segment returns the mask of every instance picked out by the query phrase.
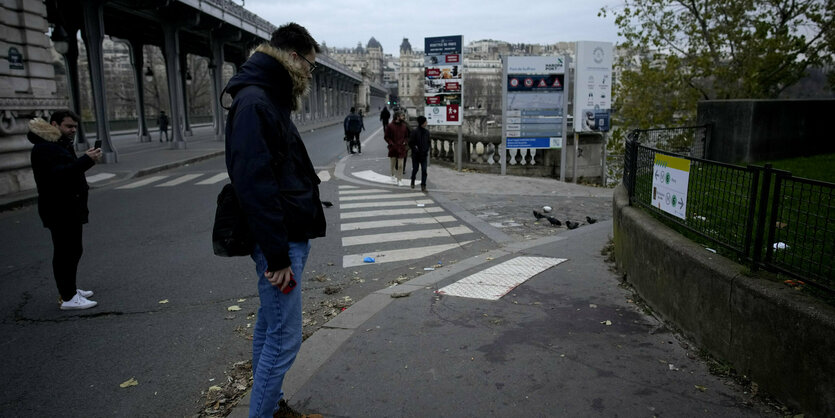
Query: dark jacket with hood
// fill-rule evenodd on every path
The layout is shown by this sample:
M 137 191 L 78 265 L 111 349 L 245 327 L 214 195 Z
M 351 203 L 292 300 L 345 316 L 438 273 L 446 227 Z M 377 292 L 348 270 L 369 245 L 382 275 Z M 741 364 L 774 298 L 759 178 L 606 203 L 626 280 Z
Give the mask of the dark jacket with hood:
M 30 121 L 29 125 L 30 131 L 27 136 L 28 140 L 34 144 L 31 153 L 31 164 L 38 192 L 38 211 L 44 226 L 50 228 L 87 223 L 89 213 L 87 203 L 89 189 L 84 172 L 95 165 L 95 161 L 85 154 L 81 157 L 76 156 L 70 139 L 63 137 L 59 129 L 43 119 L 37 118 Z
M 291 64 L 292 56 L 267 44 L 261 44 L 224 89 L 234 98 L 227 119 L 225 144 L 227 170 L 256 242 L 266 257 L 269 271 L 276 271 L 290 266 L 288 241 L 300 241 L 325 236 L 326 224 L 318 189 L 319 180 L 299 133 L 291 118 L 291 111 L 298 109 L 308 86 L 307 72 Z
M 409 145 L 412 151 L 413 158 L 417 157 L 420 158 L 426 158 L 429 152 L 431 146 L 430 135 L 429 131 L 425 127 L 420 126 L 410 133 Z

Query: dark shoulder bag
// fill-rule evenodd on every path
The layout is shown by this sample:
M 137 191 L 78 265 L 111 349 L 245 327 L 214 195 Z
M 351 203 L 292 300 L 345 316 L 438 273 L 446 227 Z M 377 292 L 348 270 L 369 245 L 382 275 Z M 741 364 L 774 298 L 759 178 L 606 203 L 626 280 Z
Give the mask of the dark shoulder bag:
M 248 227 L 246 218 L 235 193 L 233 186 L 230 182 L 223 187 L 217 198 L 217 207 L 213 226 L 212 239 L 214 254 L 223 257 L 246 256 L 251 255 L 255 242 Z

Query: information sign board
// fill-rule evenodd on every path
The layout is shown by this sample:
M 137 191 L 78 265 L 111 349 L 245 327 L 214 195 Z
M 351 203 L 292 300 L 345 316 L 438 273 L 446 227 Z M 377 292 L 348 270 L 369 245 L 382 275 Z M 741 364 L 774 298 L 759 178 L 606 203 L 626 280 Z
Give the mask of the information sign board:
M 651 204 L 663 211 L 682 219 L 686 219 L 686 210 L 690 165 L 690 161 L 686 159 L 655 153 L 654 170 L 652 184 L 653 186 L 651 200 Z
M 576 68 L 574 82 L 574 132 L 588 132 L 592 131 L 603 132 L 610 130 L 610 118 L 612 81 L 613 43 L 604 42 L 578 41 L 576 49 Z
M 508 57 L 505 75 L 504 98 L 504 117 L 503 130 L 507 148 L 542 148 L 562 148 L 564 117 L 566 110 L 564 97 L 565 87 L 565 61 L 563 57 L 552 57 L 527 56 L 525 57 Z

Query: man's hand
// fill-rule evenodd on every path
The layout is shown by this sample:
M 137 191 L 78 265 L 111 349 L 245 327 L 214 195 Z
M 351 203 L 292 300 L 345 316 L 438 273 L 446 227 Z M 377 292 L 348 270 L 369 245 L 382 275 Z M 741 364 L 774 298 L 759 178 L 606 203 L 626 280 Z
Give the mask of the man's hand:
M 88 156 L 95 162 L 99 162 L 102 156 L 102 150 L 99 148 L 90 148 L 84 153 Z
M 284 291 L 289 282 L 293 275 L 291 267 L 287 267 L 277 271 L 265 271 L 265 276 L 272 285 L 280 288 L 281 291 Z

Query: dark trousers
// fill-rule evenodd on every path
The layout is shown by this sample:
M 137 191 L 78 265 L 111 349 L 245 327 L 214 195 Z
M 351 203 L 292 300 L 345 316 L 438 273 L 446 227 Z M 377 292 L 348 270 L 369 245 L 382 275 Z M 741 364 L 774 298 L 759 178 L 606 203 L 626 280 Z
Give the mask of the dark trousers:
M 414 182 L 416 178 L 418 167 L 420 167 L 421 175 L 421 185 L 425 186 L 427 178 L 427 159 L 428 155 L 419 156 L 412 153 L 412 166 L 411 181 Z
M 361 144 L 359 136 L 361 134 L 358 132 L 356 133 L 347 133 L 347 137 L 350 143 L 353 140 L 357 147 L 357 152 L 361 153 Z M 351 152 L 353 155 L 353 150 Z
M 72 299 L 76 293 L 76 283 L 77 267 L 83 252 L 82 239 L 82 224 L 77 224 L 57 226 L 50 228 L 53 245 L 53 258 L 52 263 L 54 276 L 61 298 L 65 301 Z
M 166 141 L 167 142 L 171 141 L 167 131 L 167 128 L 164 129 L 160 128 L 160 142 L 164 142 L 162 140 L 163 134 L 165 135 Z

